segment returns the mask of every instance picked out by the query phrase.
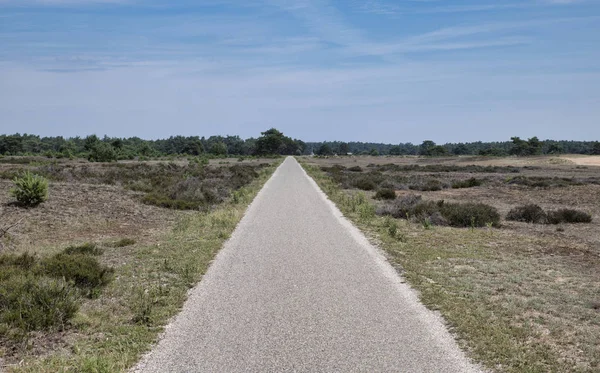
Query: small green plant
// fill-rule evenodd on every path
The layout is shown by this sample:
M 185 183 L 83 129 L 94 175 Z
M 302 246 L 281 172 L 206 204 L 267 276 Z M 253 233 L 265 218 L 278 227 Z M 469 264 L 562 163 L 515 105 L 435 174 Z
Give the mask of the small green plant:
M 397 223 L 394 220 L 388 227 L 388 234 L 391 236 L 389 237 L 395 238 L 397 237 L 398 229 Z
M 358 212 L 360 219 L 364 221 L 368 221 L 375 217 L 375 206 L 367 202 L 366 203 L 360 204 L 358 207 Z
M 133 239 L 129 238 L 121 238 L 121 239 L 115 242 L 113 242 L 107 245 L 107 246 L 115 248 L 120 248 L 130 246 L 135 244 L 137 242 Z
M 135 292 L 134 297 L 130 303 L 130 307 L 133 314 L 132 321 L 137 324 L 146 325 L 148 326 L 152 324 L 152 313 L 153 307 L 155 303 L 154 296 L 153 292 L 142 288 L 138 288 Z
M 108 284 L 112 279 L 113 270 L 100 264 L 96 258 L 82 254 L 73 254 L 59 253 L 42 261 L 41 266 L 41 271 L 46 275 L 57 278 L 61 278 L 73 284 L 77 287 L 88 291 L 87 297 L 96 297 L 100 288 Z
M 14 179 L 15 187 L 10 190 L 11 195 L 15 197 L 20 204 L 29 207 L 33 207 L 45 202 L 48 198 L 48 182 L 46 178 L 27 171 Z
M 430 218 L 428 217 L 427 217 L 423 219 L 422 222 L 423 227 L 427 230 L 431 229 L 433 225 Z
M 76 254 L 80 254 L 98 256 L 103 254 L 103 250 L 94 243 L 87 243 L 77 246 L 70 246 L 65 249 L 63 253 L 71 255 Z

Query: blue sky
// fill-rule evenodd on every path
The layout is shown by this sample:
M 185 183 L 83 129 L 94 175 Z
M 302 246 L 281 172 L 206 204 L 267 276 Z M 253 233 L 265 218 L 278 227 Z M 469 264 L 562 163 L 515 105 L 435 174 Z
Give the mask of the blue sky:
M 156 138 L 179 134 L 188 135 L 238 134 L 243 137 L 257 136 L 266 129 L 275 126 L 288 135 L 310 141 L 329 140 L 421 143 L 424 139 L 443 142 L 508 140 L 511 136 L 600 141 L 600 0 L 523 0 L 519 1 L 457 0 L 197 0 L 0 0 L 0 133 L 28 133 L 71 136 L 91 134 Z

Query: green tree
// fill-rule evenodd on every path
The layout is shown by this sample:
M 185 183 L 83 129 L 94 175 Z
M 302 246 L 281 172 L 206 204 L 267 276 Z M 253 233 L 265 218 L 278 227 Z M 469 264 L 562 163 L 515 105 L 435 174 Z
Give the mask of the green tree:
M 339 144 L 338 154 L 341 155 L 347 155 L 350 151 L 350 149 L 348 143 L 343 142 Z
M 554 143 L 549 146 L 548 151 L 549 154 L 562 154 L 564 151 L 563 147 L 559 144 Z
M 93 146 L 89 153 L 88 160 L 92 162 L 113 162 L 118 160 L 118 154 L 114 147 L 111 144 L 100 141 L 97 141 Z
M 227 155 L 227 147 L 225 143 L 223 142 L 217 142 L 212 145 L 211 150 L 210 152 L 215 155 L 222 156 Z
M 432 154 L 432 149 L 436 147 L 436 143 L 430 140 L 426 140 L 420 145 L 419 154 L 422 155 L 427 156 L 431 156 Z
M 593 145 L 590 152 L 593 155 L 600 155 L 600 142 L 596 141 Z
M 326 143 L 323 143 L 319 148 L 316 153 L 318 155 L 326 156 L 327 155 L 332 155 L 333 153 L 332 149 L 330 145 Z
M 469 148 L 464 144 L 461 143 L 452 150 L 453 154 L 458 155 L 466 155 L 470 154 Z
M 401 155 L 402 153 L 402 148 L 399 146 L 397 145 L 390 148 L 389 153 L 391 155 Z
M 257 139 L 256 146 L 256 151 L 257 155 L 270 155 L 279 154 L 284 144 L 284 137 L 283 133 L 274 128 L 273 128 L 261 133 L 262 136 Z
M 100 142 L 100 140 L 97 135 L 93 134 L 86 137 L 84 141 L 84 149 L 89 152 Z
M 436 145 L 429 149 L 429 154 L 427 155 L 434 156 L 442 156 L 447 155 L 447 150 L 445 147 L 438 145 Z

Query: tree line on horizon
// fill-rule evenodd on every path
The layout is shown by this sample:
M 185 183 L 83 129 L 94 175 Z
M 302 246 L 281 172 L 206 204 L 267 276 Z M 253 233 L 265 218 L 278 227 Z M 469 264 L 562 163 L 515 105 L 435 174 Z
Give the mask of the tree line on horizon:
M 526 156 L 548 154 L 600 154 L 600 141 L 564 141 L 548 140 L 542 141 L 535 137 L 525 140 L 515 137 L 503 142 L 478 142 L 437 144 L 430 140 L 425 140 L 419 145 L 408 143 L 393 144 L 358 142 L 306 142 L 288 137 L 275 128 L 271 128 L 256 138 L 243 139 L 238 136 L 212 136 L 207 138 L 196 136 L 172 136 L 166 139 L 144 140 L 138 137 L 123 138 L 91 135 L 84 138 L 80 137 L 65 138 L 61 136 L 45 137 L 28 134 L 0 135 L 0 155 L 41 155 L 51 158 L 64 158 L 85 157 L 92 161 L 108 161 L 178 155 L 221 157 L 232 156 L 303 155 L 315 154 L 320 155 L 418 155 L 427 156 L 464 155 L 505 156 L 509 155 Z

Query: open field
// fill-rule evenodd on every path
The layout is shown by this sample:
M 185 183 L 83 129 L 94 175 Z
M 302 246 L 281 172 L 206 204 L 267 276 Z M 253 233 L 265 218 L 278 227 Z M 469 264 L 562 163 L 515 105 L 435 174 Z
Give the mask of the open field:
M 95 163 L 79 160 L 58 160 L 11 158 L 0 159 L 0 228 L 14 225 L 0 241 L 0 302 L 37 302 L 36 298 L 10 299 L 15 284 L 43 284 L 65 296 L 76 311 L 72 317 L 62 317 L 57 324 L 47 317 L 40 322 L 32 318 L 48 316 L 3 310 L 0 316 L 0 370 L 43 372 L 113 372 L 126 370 L 150 347 L 165 324 L 180 308 L 190 287 L 197 283 L 215 255 L 241 218 L 247 206 L 280 161 L 224 159 L 211 161 L 209 166 L 197 159 L 139 162 Z M 9 194 L 13 177 L 27 169 L 50 179 L 49 200 L 34 208 L 21 208 Z M 70 258 L 89 262 L 93 270 L 98 262 L 103 278 L 91 289 L 86 282 L 79 288 L 80 277 L 54 278 L 53 263 L 64 267 Z
M 408 282 L 420 292 L 421 299 L 428 307 L 440 311 L 471 356 L 492 370 L 503 372 L 594 372 L 600 369 L 600 222 L 600 167 L 592 166 L 597 158 L 587 156 L 585 165 L 575 163 L 580 157 L 555 157 L 497 158 L 476 157 L 444 158 L 390 157 L 302 158 L 306 168 L 340 209 L 379 244 Z M 568 208 L 579 210 L 592 218 L 590 223 L 535 224 L 505 219 L 514 207 L 536 204 L 548 214 L 548 223 L 556 210 Z M 447 214 L 468 203 L 488 205 L 501 218 L 492 225 L 493 215 L 488 220 L 466 222 L 466 228 L 455 227 L 454 215 Z M 396 200 L 373 199 L 381 189 L 394 189 Z M 405 208 L 412 200 L 419 204 L 406 216 L 397 213 L 396 218 L 384 215 Z

